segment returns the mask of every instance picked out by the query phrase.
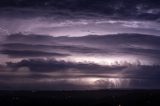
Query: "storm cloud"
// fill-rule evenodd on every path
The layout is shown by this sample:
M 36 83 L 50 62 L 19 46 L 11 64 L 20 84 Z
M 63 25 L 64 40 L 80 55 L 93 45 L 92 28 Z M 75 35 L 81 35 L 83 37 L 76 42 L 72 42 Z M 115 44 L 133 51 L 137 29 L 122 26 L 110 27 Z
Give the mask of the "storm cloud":
M 131 63 L 137 63 L 137 61 L 139 61 L 143 64 L 159 64 L 159 59 L 160 55 L 159 54 L 160 50 L 158 46 L 160 43 L 160 37 L 158 36 L 149 35 L 135 34 L 126 34 L 104 35 L 91 35 L 80 37 L 54 37 L 43 35 L 33 35 L 13 34 L 15 35 L 10 35 L 6 37 L 6 42 L 1 44 L 1 53 L 7 55 L 11 57 L 18 57 L 16 58 L 25 57 L 41 57 L 39 56 L 48 57 L 61 57 L 60 60 L 74 61 L 73 59 L 79 56 L 80 56 L 79 62 L 90 61 L 90 59 L 93 59 L 97 57 L 102 57 L 104 60 L 103 56 L 105 56 L 107 61 L 107 58 L 113 57 L 117 57 L 110 62 L 114 64 L 117 60 L 118 64 L 120 62 L 125 63 L 125 61 Z M 124 56 L 124 58 L 128 56 L 128 59 L 124 60 L 121 61 L 120 56 Z
M 12 56 L 18 60 L 12 62 L 12 59 L 8 59 L 5 63 L 1 65 L 0 75 L 1 77 L 0 82 L 2 86 L 1 89 L 17 89 L 18 86 L 20 90 L 21 89 L 37 89 L 41 90 L 48 89 L 57 90 L 86 89 L 121 88 L 125 88 L 130 89 L 137 88 L 150 89 L 159 88 L 158 82 L 160 81 L 159 76 L 160 75 L 159 70 L 160 69 L 159 62 L 159 46 L 160 40 L 159 36 L 136 34 L 127 34 L 105 35 L 91 35 L 80 37 L 54 37 L 43 35 L 32 35 L 14 34 L 6 37 L 5 42 L 1 44 L 2 54 L 7 54 L 8 56 Z M 38 53 L 51 53 L 49 59 L 47 55 L 38 55 Z M 36 51 L 35 55 L 30 55 L 30 51 Z M 58 56 L 51 52 L 54 51 L 59 52 Z M 24 41 L 28 40 L 32 41 L 29 43 Z M 13 80 L 10 82 L 6 82 L 6 80 Z M 37 55 L 40 59 L 36 59 Z M 61 54 L 68 54 L 66 55 L 59 55 Z M 45 86 L 38 88 L 43 85 Z M 27 59 L 22 59 L 25 57 Z M 3 51 L 8 50 L 5 52 Z M 30 56 L 30 58 L 27 57 Z
M 53 87 L 52 90 L 62 90 L 73 89 L 74 87 L 77 89 L 87 89 L 87 87 L 89 87 L 88 89 L 93 89 L 114 88 L 143 88 L 147 86 L 152 86 L 152 88 L 159 88 L 158 84 L 160 72 L 159 71 L 160 66 L 159 65 L 155 66 L 135 65 L 128 64 L 121 66 L 115 65 L 109 66 L 105 66 L 93 64 L 83 63 L 75 63 L 62 61 L 37 59 L 35 60 L 23 60 L 19 62 L 15 63 L 10 62 L 5 65 L 1 65 L 0 76 L 1 76 L 0 81 L 1 85 L 0 89 L 3 89 L 4 86 L 7 89 L 16 89 L 17 85 L 22 89 L 39 89 L 37 90 L 44 89 L 50 89 L 51 85 Z M 46 86 L 44 86 L 40 88 L 36 88 L 44 84 Z M 29 85 L 35 85 L 28 88 L 24 88 L 27 86 L 31 86 Z M 10 82 L 6 82 L 6 80 L 10 80 Z M 92 84 L 96 84 L 93 87 Z M 15 86 L 11 85 L 15 84 Z M 84 82 L 85 79 L 85 84 Z
M 0 3 L 0 85 L 0 89 L 14 90 L 15 89 L 30 90 L 34 89 L 39 90 L 65 90 L 102 89 L 115 88 L 119 89 L 123 88 L 132 89 L 159 89 L 160 87 L 159 83 L 160 79 L 160 47 L 159 49 L 160 41 L 160 2 L 157 0 L 33 0 L 1 0 Z

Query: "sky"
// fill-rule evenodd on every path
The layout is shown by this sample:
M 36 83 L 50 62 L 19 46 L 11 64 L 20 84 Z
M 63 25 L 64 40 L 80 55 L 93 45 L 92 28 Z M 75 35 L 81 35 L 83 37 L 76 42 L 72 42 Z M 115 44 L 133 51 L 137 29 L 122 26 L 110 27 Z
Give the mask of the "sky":
M 107 89 L 160 89 L 160 47 L 159 49 L 160 41 L 160 1 L 156 0 L 1 0 L 0 3 L 0 86 L 0 90 L 84 90 Z

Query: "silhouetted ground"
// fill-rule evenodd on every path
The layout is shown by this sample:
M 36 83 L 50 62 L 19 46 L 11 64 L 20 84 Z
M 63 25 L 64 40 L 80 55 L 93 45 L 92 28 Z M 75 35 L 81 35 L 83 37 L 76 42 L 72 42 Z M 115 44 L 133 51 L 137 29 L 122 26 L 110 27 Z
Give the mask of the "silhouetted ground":
M 160 106 L 160 90 L 99 90 L 96 91 L 0 91 L 0 106 L 23 106 L 25 105 L 30 106 L 34 105 L 32 106 L 62 106 L 60 105 L 67 106 Z

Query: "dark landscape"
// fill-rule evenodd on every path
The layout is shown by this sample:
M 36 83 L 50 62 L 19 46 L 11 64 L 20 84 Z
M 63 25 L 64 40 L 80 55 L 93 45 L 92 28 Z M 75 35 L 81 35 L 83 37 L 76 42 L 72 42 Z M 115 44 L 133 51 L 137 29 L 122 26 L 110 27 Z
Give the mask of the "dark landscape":
M 36 106 L 40 105 L 45 106 L 70 106 L 156 106 L 160 105 L 160 90 L 94 90 L 90 91 L 0 91 L 0 105 L 3 106 L 22 106 L 26 105 L 29 106 L 33 105 Z

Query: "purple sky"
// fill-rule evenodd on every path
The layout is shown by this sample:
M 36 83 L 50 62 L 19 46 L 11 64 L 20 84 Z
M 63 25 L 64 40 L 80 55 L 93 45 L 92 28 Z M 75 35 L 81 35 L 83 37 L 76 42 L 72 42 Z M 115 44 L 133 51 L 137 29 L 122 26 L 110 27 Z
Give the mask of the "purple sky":
M 96 0 L 62 0 L 64 1 L 50 0 L 33 2 L 24 0 L 18 1 L 2 0 L 0 3 L 0 77 L 0 89 L 7 90 L 80 90 L 87 89 L 89 90 L 96 89 L 159 89 L 160 87 L 159 81 L 160 69 L 160 47 L 159 49 L 160 41 L 160 13 L 159 2 L 152 0 L 141 1 L 137 0 L 133 1 L 125 0 L 121 0 L 117 1 L 113 0 L 109 1 L 103 0 L 100 1 Z

